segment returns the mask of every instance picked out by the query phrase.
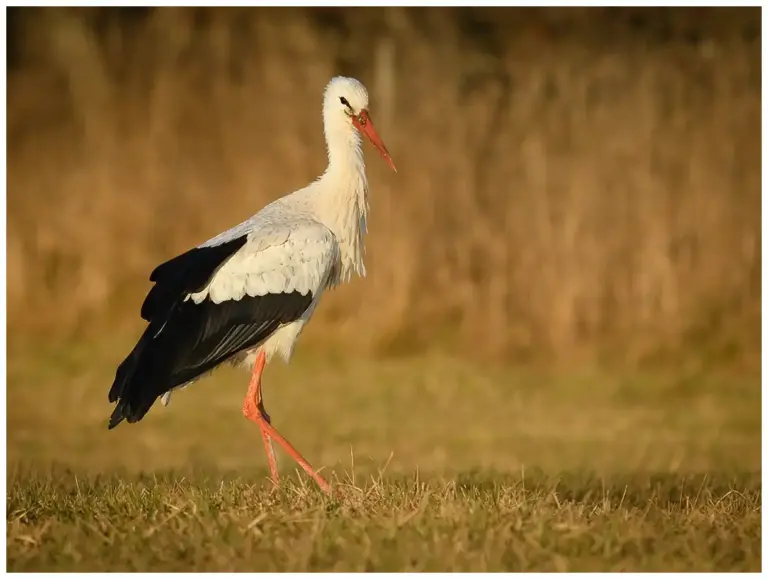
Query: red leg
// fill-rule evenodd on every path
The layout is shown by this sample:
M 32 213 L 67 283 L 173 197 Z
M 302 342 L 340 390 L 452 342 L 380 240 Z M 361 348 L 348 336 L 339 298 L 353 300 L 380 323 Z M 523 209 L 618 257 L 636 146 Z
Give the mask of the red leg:
M 266 361 L 264 353 L 260 351 L 255 362 L 251 382 L 243 406 L 243 414 L 259 426 L 265 445 L 270 463 L 270 469 L 273 480 L 276 484 L 278 475 L 273 449 L 271 443 L 272 439 L 283 447 L 286 451 L 303 469 L 307 474 L 313 478 L 326 493 L 330 493 L 330 486 L 311 466 L 291 444 L 277 432 L 275 428 L 270 424 L 270 420 L 264 409 L 261 394 L 261 375 Z
M 248 418 L 255 421 L 260 429 L 267 456 L 269 462 L 270 474 L 273 484 L 277 485 L 279 479 L 279 475 L 274 451 L 271 438 L 262 425 L 269 423 L 270 419 L 263 406 L 261 391 L 261 377 L 266 361 L 263 351 L 260 351 L 254 364 L 252 375 L 248 390 L 243 405 L 243 414 Z M 254 407 L 256 412 L 252 412 Z

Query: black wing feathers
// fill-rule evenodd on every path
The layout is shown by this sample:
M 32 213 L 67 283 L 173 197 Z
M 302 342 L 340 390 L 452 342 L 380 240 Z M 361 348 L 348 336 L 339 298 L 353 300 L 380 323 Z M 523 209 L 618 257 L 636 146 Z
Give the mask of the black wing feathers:
M 211 370 L 237 353 L 256 346 L 267 338 L 280 326 L 300 318 L 311 304 L 313 297 L 311 292 L 306 295 L 295 292 L 254 297 L 246 296 L 239 300 L 230 300 L 216 304 L 207 299 L 199 304 L 183 299 L 188 293 L 201 290 L 219 267 L 245 243 L 245 237 L 227 243 L 227 248 L 198 248 L 166 262 L 155 269 L 150 279 L 157 282 L 147 296 L 142 307 L 142 317 L 150 323 L 133 350 L 118 368 L 109 396 L 110 402 L 119 401 L 108 423 L 112 429 L 124 419 L 134 423 L 143 417 L 158 397 L 173 388 L 182 385 Z
M 169 389 L 185 383 L 215 367 L 237 353 L 255 346 L 269 336 L 282 324 L 289 323 L 299 318 L 313 301 L 311 293 L 304 296 L 297 292 L 283 294 L 269 294 L 258 297 L 246 296 L 238 301 L 231 300 L 216 304 L 208 300 L 196 304 L 190 300 L 180 304 L 166 327 L 157 338 L 155 347 L 165 360 L 163 364 L 167 373 L 162 390 L 155 396 L 160 396 Z
M 157 283 L 149 292 L 141 308 L 141 315 L 144 320 L 151 321 L 153 315 L 168 309 L 181 293 L 191 293 L 201 290 L 220 266 L 247 242 L 247 236 L 242 236 L 216 246 L 194 248 L 161 264 L 154 269 L 150 276 L 150 281 Z

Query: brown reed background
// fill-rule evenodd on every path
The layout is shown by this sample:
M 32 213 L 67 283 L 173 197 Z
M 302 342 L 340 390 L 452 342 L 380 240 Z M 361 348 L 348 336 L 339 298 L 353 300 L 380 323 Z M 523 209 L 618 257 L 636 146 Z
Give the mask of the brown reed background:
M 372 206 L 367 256 L 369 275 L 328 296 L 306 334 L 306 342 L 377 354 L 407 354 L 440 347 L 460 355 L 520 363 L 637 365 L 651 363 L 759 371 L 760 335 L 761 71 L 760 9 L 45 9 L 10 11 L 8 94 L 8 301 L 10 340 L 41 333 L 56 341 L 74 335 L 131 337 L 139 328 L 138 310 L 152 266 L 244 219 L 272 199 L 300 187 L 323 171 L 325 161 L 320 112 L 323 87 L 334 74 L 354 75 L 370 87 L 372 116 L 398 165 L 395 175 L 366 147 Z

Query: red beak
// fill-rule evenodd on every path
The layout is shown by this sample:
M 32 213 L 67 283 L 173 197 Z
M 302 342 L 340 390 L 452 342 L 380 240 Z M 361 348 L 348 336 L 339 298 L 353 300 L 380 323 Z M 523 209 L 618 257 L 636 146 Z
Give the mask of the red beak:
M 352 119 L 353 124 L 358 130 L 367 137 L 394 171 L 397 172 L 395 165 L 390 156 L 386 147 L 376 131 L 367 110 L 363 109 L 358 116 L 353 116 Z

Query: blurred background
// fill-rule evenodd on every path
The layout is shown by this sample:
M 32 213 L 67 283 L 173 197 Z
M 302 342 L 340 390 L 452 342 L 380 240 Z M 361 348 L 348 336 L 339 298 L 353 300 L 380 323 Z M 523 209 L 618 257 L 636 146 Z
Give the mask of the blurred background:
M 667 353 L 694 355 L 709 363 L 757 366 L 760 352 L 760 9 L 138 9 L 10 9 L 8 93 L 8 300 L 12 334 L 41 323 L 47 330 L 82 331 L 111 316 L 137 326 L 136 310 L 153 265 L 239 222 L 273 199 L 302 186 L 325 169 L 320 107 L 323 87 L 334 74 L 354 75 L 370 87 L 372 115 L 401 169 L 396 176 L 369 154 L 372 212 L 368 250 L 370 277 L 329 296 L 308 333 L 385 354 L 444 347 L 461 354 L 497 356 L 515 362 L 572 360 L 635 363 Z
M 367 245 L 368 276 L 327 295 L 297 351 L 323 353 L 323 360 L 380 360 L 413 360 L 385 380 L 378 370 L 353 371 L 343 380 L 382 380 L 359 403 L 357 412 L 418 402 L 433 408 L 434 396 L 445 396 L 447 410 L 462 402 L 501 432 L 526 405 L 491 389 L 505 379 L 487 378 L 472 401 L 468 386 L 426 387 L 436 374 L 449 381 L 464 370 L 431 372 L 426 356 L 520 371 L 554 369 L 570 377 L 595 367 L 621 373 L 662 372 L 675 376 L 728 375 L 751 380 L 745 392 L 678 381 L 615 408 L 622 386 L 613 385 L 603 421 L 646 399 L 685 412 L 701 411 L 700 431 L 716 437 L 711 420 L 740 425 L 750 410 L 752 464 L 758 464 L 761 282 L 761 9 L 585 9 L 397 8 L 277 9 L 83 8 L 8 9 L 8 234 L 9 414 L 12 442 L 46 450 L 36 433 L 92 400 L 84 432 L 101 433 L 110 410 L 105 397 L 115 369 L 142 327 L 138 312 L 153 266 L 250 216 L 269 201 L 305 185 L 326 168 L 321 115 L 322 90 L 333 75 L 354 75 L 370 88 L 372 117 L 399 168 L 396 175 L 366 146 L 372 210 Z M 540 419 L 556 428 L 571 419 L 566 405 L 585 398 L 560 396 L 569 386 L 526 390 L 516 382 L 515 391 L 539 396 Z M 329 447 L 333 457 L 347 453 L 349 441 L 397 443 L 391 430 L 366 431 L 360 414 Z M 58 408 L 46 416 L 32 394 L 42 382 L 51 383 Z M 232 386 L 225 413 L 237 422 L 241 391 Z M 746 405 L 729 415 L 719 397 L 730 391 Z M 154 411 L 148 419 L 183 420 L 182 414 Z M 412 393 L 391 394 L 419 372 Z M 87 343 L 71 365 L 63 350 Z M 479 464 L 477 448 L 468 444 L 466 465 Z M 132 434 L 153 432 L 147 425 L 125 428 Z M 686 397 L 712 395 L 698 408 Z M 278 381 L 292 382 L 294 375 L 275 370 Z M 43 341 L 57 354 L 41 359 Z M 543 419 L 558 398 L 564 407 Z M 427 455 L 409 446 L 418 465 Z M 434 450 L 436 437 L 424 437 L 425 448 Z M 498 447 L 516 447 L 508 438 L 498 438 Z M 604 422 L 606 444 L 616 435 Z M 156 452 L 168 439 L 147 442 Z M 584 432 L 597 415 L 584 414 Z M 307 407 L 307 416 L 332 421 Z M 107 341 L 120 347 L 96 353 Z M 477 446 L 492 435 L 478 431 Z

